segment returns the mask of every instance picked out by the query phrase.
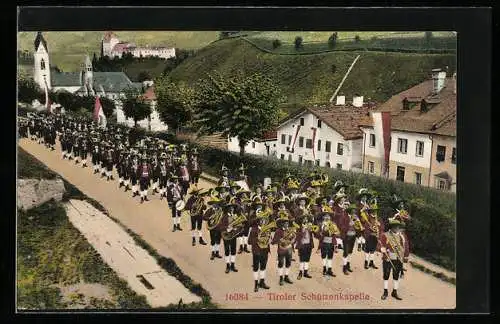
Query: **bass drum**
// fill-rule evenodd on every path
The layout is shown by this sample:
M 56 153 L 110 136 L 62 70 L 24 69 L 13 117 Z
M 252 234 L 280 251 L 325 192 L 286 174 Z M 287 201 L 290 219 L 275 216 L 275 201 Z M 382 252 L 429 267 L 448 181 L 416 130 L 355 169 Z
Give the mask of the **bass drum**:
M 177 201 L 175 205 L 176 209 L 176 210 L 180 211 L 184 210 L 185 206 L 185 202 L 182 200 L 178 200 L 180 201 Z

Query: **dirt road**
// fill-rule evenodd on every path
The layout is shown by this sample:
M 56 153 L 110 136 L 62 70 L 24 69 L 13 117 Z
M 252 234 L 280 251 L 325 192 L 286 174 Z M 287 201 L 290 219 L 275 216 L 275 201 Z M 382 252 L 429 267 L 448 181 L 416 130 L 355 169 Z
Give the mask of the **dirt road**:
M 210 254 L 209 246 L 191 245 L 190 222 L 188 218 L 182 220 L 181 226 L 184 231 L 173 233 L 171 215 L 165 200 L 161 200 L 156 196 L 149 195 L 150 201 L 143 204 L 139 203 L 139 197 L 132 198 L 130 190 L 126 193 L 118 187 L 117 181 L 109 181 L 92 174 L 92 167 L 83 169 L 71 161 L 62 160 L 59 144 L 56 151 L 49 151 L 44 146 L 23 138 L 18 144 L 24 149 L 78 188 L 85 194 L 101 203 L 113 217 L 139 235 L 162 255 L 173 258 L 184 272 L 210 292 L 214 302 L 222 308 L 231 309 L 417 309 L 454 309 L 456 304 L 456 287 L 406 265 L 407 271 L 404 279 L 400 281 L 399 293 L 403 300 L 398 301 L 390 297 L 383 302 L 380 298 L 383 288 L 380 256 L 375 257 L 379 270 L 363 268 L 364 257 L 362 253 L 355 251 L 351 263 L 354 272 L 347 276 L 342 273 L 341 253 L 335 254 L 333 270 L 337 277 L 326 279 L 321 276 L 322 266 L 320 256 L 313 252 L 311 259 L 310 272 L 313 278 L 297 280 L 298 262 L 292 263 L 291 279 L 295 282 L 291 285 L 278 286 L 276 248 L 272 247 L 272 253 L 269 258 L 266 283 L 272 288 L 254 293 L 251 263 L 251 254 L 238 254 L 236 258 L 236 267 L 240 272 L 225 274 L 225 265 L 223 259 L 209 260 Z M 317 294 L 327 294 L 332 296 L 325 300 L 319 300 Z M 213 185 L 201 179 L 200 186 L 206 188 Z M 209 240 L 208 232 L 204 229 L 205 242 Z M 390 281 L 389 290 L 393 287 Z

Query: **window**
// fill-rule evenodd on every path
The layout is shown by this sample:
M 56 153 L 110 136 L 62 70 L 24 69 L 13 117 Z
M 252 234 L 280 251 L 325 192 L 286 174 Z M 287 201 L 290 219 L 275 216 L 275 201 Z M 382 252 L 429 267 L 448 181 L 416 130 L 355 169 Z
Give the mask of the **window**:
M 453 148 L 452 151 L 452 157 L 451 162 L 454 164 L 456 164 L 456 148 Z
M 404 139 L 398 138 L 398 153 L 406 154 L 407 152 L 407 139 Z
M 320 160 L 319 159 L 315 161 L 315 165 L 318 166 L 320 166 Z
M 415 184 L 420 185 L 422 184 L 422 174 L 418 172 L 415 172 Z
M 397 171 L 396 180 L 399 181 L 404 182 L 405 172 L 405 168 L 400 166 L 397 167 Z
M 288 161 L 292 162 L 290 161 L 292 161 L 292 156 L 290 153 L 288 156 Z
M 409 103 L 407 99 L 405 98 L 403 101 L 403 110 L 409 110 Z
M 321 151 L 321 140 L 318 140 L 317 147 L 317 151 Z
M 306 139 L 306 148 L 311 149 L 313 148 L 313 144 L 312 139 Z
M 299 137 L 299 147 L 303 147 L 304 145 L 304 137 Z
M 326 141 L 326 145 L 325 150 L 327 152 L 331 152 L 331 143 L 330 141 Z
M 286 144 L 286 136 L 287 135 L 283 134 L 281 136 L 281 144 Z
M 281 160 L 284 160 L 284 154 L 281 154 L 280 157 Z
M 441 162 L 443 162 L 445 159 L 446 151 L 446 147 L 444 146 L 439 145 L 437 146 L 436 157 L 436 161 Z
M 322 122 L 322 121 L 318 119 L 317 124 L 317 128 L 321 128 Z
M 252 142 L 252 148 L 255 148 L 256 145 L 255 142 Z
M 342 164 L 338 163 L 336 164 L 336 168 L 341 170 L 342 168 Z
M 375 147 L 375 134 L 370 134 L 369 141 L 369 146 L 371 147 Z
M 416 156 L 421 157 L 423 156 L 424 152 L 424 142 L 420 141 L 417 141 L 416 144 Z
M 300 118 L 300 126 L 304 126 L 304 118 Z
M 299 165 L 300 164 L 304 163 L 303 162 L 303 158 L 300 154 L 298 160 Z
M 448 189 L 447 182 L 446 180 L 442 179 L 437 179 L 437 188 L 440 190 L 446 190 Z
M 42 59 L 40 63 L 41 67 L 41 70 L 45 70 L 45 61 Z
M 273 144 L 273 147 L 276 147 L 276 144 Z
M 288 145 L 291 145 L 292 137 L 290 134 L 288 137 Z
M 325 164 L 325 167 L 330 168 L 331 166 L 330 162 L 328 160 Z
M 338 143 L 337 148 L 337 155 L 343 155 L 343 145 L 342 143 Z
M 372 174 L 374 173 L 374 162 L 372 161 L 368 161 L 368 171 L 371 175 Z

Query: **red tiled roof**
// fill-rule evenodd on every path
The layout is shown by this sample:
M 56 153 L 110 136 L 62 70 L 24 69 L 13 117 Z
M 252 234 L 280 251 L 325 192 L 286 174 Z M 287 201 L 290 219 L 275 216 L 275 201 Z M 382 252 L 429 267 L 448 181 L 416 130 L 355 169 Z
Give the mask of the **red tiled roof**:
M 260 138 L 263 140 L 270 140 L 277 139 L 277 130 L 274 130 L 270 131 L 264 132 L 263 136 Z
M 377 111 L 390 111 L 392 116 L 391 121 L 391 128 L 395 130 L 422 133 L 436 134 L 448 136 L 456 136 L 456 95 L 453 90 L 453 78 L 446 78 L 445 87 L 436 95 L 432 95 L 433 80 L 427 80 L 392 97 L 387 101 L 381 105 Z M 403 110 L 403 101 L 406 97 L 409 102 L 415 102 L 416 106 L 409 110 Z M 423 101 L 429 105 L 429 109 L 425 112 L 421 112 L 421 102 Z M 362 123 L 363 126 L 373 126 L 373 122 L 370 118 Z
M 340 134 L 346 140 L 361 138 L 363 134 L 359 127 L 360 123 L 369 118 L 369 112 L 375 110 L 375 106 L 374 103 L 366 103 L 361 107 L 357 107 L 350 105 L 345 105 L 339 106 L 331 104 L 323 106 L 308 108 L 306 110 L 310 112 Z
M 113 52 L 117 52 L 121 53 L 125 51 L 125 50 L 129 50 L 131 48 L 131 44 L 127 42 L 120 42 L 115 45 L 112 50 Z
M 106 41 L 110 41 L 112 37 L 116 37 L 116 33 L 115 35 L 112 31 L 108 31 L 104 33 L 103 40 Z

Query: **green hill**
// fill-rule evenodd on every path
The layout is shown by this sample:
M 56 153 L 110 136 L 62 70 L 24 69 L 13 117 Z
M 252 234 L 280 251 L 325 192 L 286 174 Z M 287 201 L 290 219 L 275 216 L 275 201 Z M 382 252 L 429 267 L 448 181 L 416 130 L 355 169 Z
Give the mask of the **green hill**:
M 103 31 L 86 32 L 44 32 L 44 36 L 48 44 L 51 60 L 51 64 L 57 66 L 64 71 L 74 71 L 79 69 L 85 55 L 88 54 L 92 57 L 93 53 L 100 54 L 100 47 Z M 132 42 L 138 45 L 150 45 L 169 46 L 186 49 L 196 49 L 201 48 L 218 38 L 218 32 L 212 31 L 199 31 L 195 32 L 185 31 L 135 31 L 131 32 L 114 32 L 121 41 Z M 33 44 L 36 34 L 35 32 L 18 32 L 18 50 L 33 52 Z
M 198 51 L 195 56 L 186 60 L 171 72 L 171 77 L 175 80 L 182 80 L 192 84 L 210 72 L 217 71 L 224 75 L 230 75 L 239 70 L 245 73 L 261 72 L 271 77 L 278 85 L 286 96 L 289 105 L 301 105 L 307 103 L 319 103 L 328 101 L 340 83 L 344 75 L 357 55 L 361 55 L 344 84 L 338 95 L 346 95 L 348 100 L 356 93 L 364 96 L 365 100 L 384 101 L 394 94 L 421 82 L 429 77 L 431 69 L 449 67 L 450 72 L 455 70 L 456 62 L 456 55 L 373 52 L 363 51 L 340 51 L 327 53 L 306 55 L 282 55 L 263 52 L 241 38 L 223 40 L 213 43 Z

